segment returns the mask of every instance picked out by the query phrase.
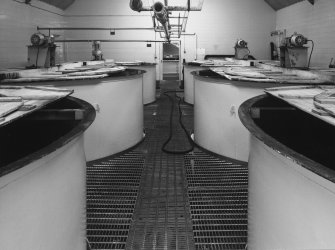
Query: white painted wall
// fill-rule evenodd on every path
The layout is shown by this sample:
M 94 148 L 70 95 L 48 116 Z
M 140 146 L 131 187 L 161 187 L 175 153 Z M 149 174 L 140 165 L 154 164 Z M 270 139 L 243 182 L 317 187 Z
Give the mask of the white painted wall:
M 24 66 L 27 59 L 27 47 L 31 34 L 36 31 L 36 26 L 46 26 L 57 27 L 61 26 L 74 27 L 152 27 L 150 12 L 133 12 L 129 6 L 129 1 L 121 0 L 101 0 L 97 1 L 85 0 L 77 0 L 64 12 L 56 8 L 35 0 L 31 3 L 66 16 L 61 16 L 38 10 L 11 0 L 1 0 L 0 17 L 1 21 L 0 28 L 1 35 L 0 40 L 0 68 Z M 270 32 L 275 29 L 275 12 L 262 0 L 205 0 L 202 12 L 190 12 L 186 33 L 197 32 L 198 42 L 198 47 L 205 48 L 207 54 L 234 54 L 233 46 L 237 38 L 243 38 L 249 42 L 249 47 L 253 55 L 258 58 L 269 58 L 269 50 Z M 141 60 L 151 62 L 161 62 L 161 45 L 155 44 L 148 48 L 145 43 L 102 43 L 102 50 L 105 58 L 111 58 L 118 61 Z M 155 39 L 155 33 L 151 31 L 117 31 L 115 36 L 111 36 L 108 31 L 54 31 L 62 36 L 58 39 L 139 39 L 148 40 Z M 87 60 L 91 59 L 91 43 L 66 43 L 57 49 L 59 61 L 68 61 Z M 181 56 L 188 61 L 195 59 L 196 43 L 196 36 L 182 37 Z M 153 1 L 145 0 L 145 5 L 151 5 Z
M 11 0 L 1 0 L 0 3 L 0 69 L 15 67 L 26 67 L 28 50 L 26 45 L 30 45 L 30 38 L 33 33 L 37 32 L 37 26 L 51 26 L 56 27 L 63 26 L 63 16 L 54 14 L 33 8 L 27 5 L 18 3 Z M 32 1 L 32 4 L 38 7 L 42 8 L 61 14 L 64 13 L 59 9 L 39 1 Z M 62 61 L 63 53 L 62 48 L 57 48 L 57 61 Z
M 149 12 L 142 12 L 140 13 L 132 11 L 129 6 L 129 1 L 121 0 L 101 0 L 97 1 L 85 0 L 76 0 L 66 11 L 66 26 L 71 27 L 83 27 L 124 28 L 134 27 L 149 28 L 153 27 L 151 17 Z M 114 59 L 117 61 L 128 61 L 141 60 L 149 62 L 155 62 L 155 44 L 152 44 L 152 47 L 147 47 L 145 43 L 135 43 L 102 43 L 102 50 L 105 58 L 110 59 Z M 65 34 L 66 39 L 110 39 L 117 40 L 121 39 L 132 40 L 155 40 L 155 33 L 153 30 L 145 31 L 126 30 L 128 31 L 116 31 L 116 35 L 110 35 L 110 31 L 66 31 Z M 88 60 L 92 58 L 91 53 L 91 43 L 67 43 L 67 61 L 80 60 Z
M 252 55 L 259 59 L 268 59 L 270 56 L 270 32 L 275 29 L 275 11 L 263 0 L 204 0 L 202 12 L 190 12 L 187 28 L 188 33 L 196 32 L 198 36 L 198 48 L 204 48 L 207 54 L 234 54 L 234 46 L 237 39 L 241 38 L 246 40 Z M 192 45 L 187 49 L 189 50 L 194 47 Z
M 288 35 L 296 31 L 305 35 L 316 43 L 311 62 L 311 66 L 328 66 L 331 57 L 335 57 L 333 50 L 333 45 L 335 41 L 335 0 L 316 0 L 314 6 L 306 1 L 300 2 L 275 12 L 271 7 L 262 0 L 205 0 L 202 12 L 190 12 L 186 33 L 197 33 L 198 47 L 205 49 L 207 54 L 234 54 L 233 46 L 237 38 L 242 38 L 247 41 L 252 54 L 257 58 L 269 59 L 269 53 L 270 31 L 277 29 L 286 29 Z M 136 13 L 129 8 L 129 2 L 124 0 L 101 0 L 97 1 L 83 0 L 77 0 L 64 12 L 57 8 L 36 0 L 31 1 L 36 6 L 61 14 L 57 15 L 30 7 L 24 4 L 20 4 L 12 0 L 1 0 L 0 7 L 0 68 L 21 67 L 26 66 L 27 56 L 27 47 L 30 43 L 30 37 L 36 30 L 36 26 L 47 26 L 58 27 L 62 26 L 93 27 L 152 27 L 150 12 Z M 120 61 L 141 60 L 152 62 L 159 62 L 161 54 L 160 47 L 157 43 L 156 55 L 154 43 L 150 49 L 144 43 L 103 43 L 102 48 L 105 58 L 113 58 Z M 70 31 L 66 32 L 57 31 L 53 32 L 61 35 L 60 39 L 142 39 L 146 40 L 155 39 L 155 34 L 151 31 L 118 31 L 115 36 L 110 36 L 108 31 Z M 62 43 L 57 50 L 57 62 L 67 61 L 86 60 L 91 58 L 91 43 L 67 43 L 64 52 Z M 188 36 L 181 39 L 181 56 L 188 61 L 195 59 L 196 36 Z M 147 5 L 152 1 L 146 0 Z
M 303 1 L 277 11 L 276 16 L 276 29 L 287 29 L 287 35 L 291 35 L 295 32 L 301 33 L 314 41 L 315 45 L 314 51 L 311 60 L 311 66 L 322 67 L 328 67 L 331 57 L 335 58 L 335 52 L 334 48 L 335 40 L 335 0 L 316 0 L 314 5 L 312 5 L 307 1 Z
M 262 0 L 205 0 L 202 12 L 190 12 L 187 27 L 187 33 L 192 33 L 196 32 L 198 36 L 198 47 L 206 48 L 206 53 L 211 54 L 233 54 L 235 41 L 239 38 L 243 38 L 249 42 L 249 46 L 252 54 L 258 58 L 269 58 L 269 52 L 270 32 L 275 29 L 275 11 Z M 81 27 L 152 27 L 150 12 L 144 12 L 138 13 L 131 10 L 128 1 L 120 0 L 101 0 L 97 1 L 83 0 L 75 0 L 77 1 L 66 10 L 66 15 L 71 15 L 65 19 L 68 26 Z M 112 58 L 118 60 L 142 60 L 151 62 L 155 62 L 155 53 L 154 46 L 148 49 L 145 44 L 135 43 L 103 43 L 102 48 L 105 58 Z M 155 38 L 154 31 L 117 31 L 115 36 L 110 36 L 108 31 L 85 32 L 81 31 L 70 31 L 65 33 L 66 39 L 142 39 L 146 40 Z M 74 44 L 67 44 L 67 55 L 66 59 L 70 61 L 77 60 L 86 60 L 91 58 L 91 43 L 76 43 Z M 195 36 L 182 37 L 182 57 L 189 61 L 195 59 L 196 40 Z M 144 3 L 149 5 L 153 1 L 144 1 Z M 160 53 L 157 51 L 158 60 L 156 62 L 160 60 Z M 90 15 L 88 16 L 73 16 L 75 15 Z

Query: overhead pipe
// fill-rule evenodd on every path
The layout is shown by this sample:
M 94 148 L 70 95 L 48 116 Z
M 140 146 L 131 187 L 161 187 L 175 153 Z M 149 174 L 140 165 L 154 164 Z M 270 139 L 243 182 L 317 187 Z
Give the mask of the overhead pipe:
M 185 32 L 186 31 L 186 27 L 188 19 L 189 12 L 185 12 L 184 15 L 184 17 L 187 17 L 183 19 L 182 22 L 182 32 Z
M 155 29 L 151 27 L 149 28 L 139 28 L 135 27 L 123 28 L 110 28 L 92 27 L 38 27 L 37 25 L 37 30 L 153 30 Z
M 169 14 L 172 14 L 168 11 L 167 10 L 167 15 L 168 29 L 169 31 L 171 28 Z M 168 0 L 164 0 L 165 9 L 168 5 Z
M 191 8 L 189 0 L 187 6 L 168 6 L 166 3 L 166 10 L 169 11 L 201 11 L 204 0 L 200 0 L 200 1 L 197 7 L 192 7 Z M 152 11 L 152 7 L 150 6 L 143 6 L 143 4 L 142 0 L 130 0 L 130 2 L 129 4 L 131 9 L 135 11 L 141 12 L 142 11 Z
M 182 31 L 182 29 L 180 29 L 180 14 L 179 12 L 178 25 L 178 36 L 179 38 Z
M 154 3 L 151 7 L 144 7 L 142 0 L 130 0 L 129 4 L 131 9 L 138 12 L 145 11 L 154 11 L 153 23 L 155 32 L 160 32 L 160 36 L 162 37 L 161 30 L 156 24 L 154 17 L 161 23 L 165 34 L 165 39 L 170 43 L 171 33 L 171 28 L 169 18 L 169 11 L 184 11 L 188 14 L 183 17 L 177 16 L 179 17 L 170 17 L 173 18 L 178 18 L 178 39 L 180 36 L 181 32 L 185 32 L 188 16 L 189 11 L 201 11 L 204 0 L 200 0 L 200 1 L 197 7 L 191 7 L 191 1 L 187 0 L 187 4 L 185 7 L 181 6 L 168 6 L 168 0 L 164 0 L 164 4 L 158 1 Z M 180 19 L 183 19 L 182 24 L 180 24 Z M 180 25 L 181 29 L 179 30 Z
M 142 0 L 130 0 L 130 3 L 129 4 L 131 9 L 135 11 L 141 12 L 142 11 L 151 11 L 152 9 L 152 7 L 147 6 L 143 6 L 143 4 Z
M 168 12 L 165 7 L 164 4 L 158 1 L 153 4 L 152 8 L 155 14 L 156 19 L 161 23 L 164 29 L 165 35 L 166 38 L 169 43 L 170 41 L 169 25 L 168 16 Z
M 164 24 L 168 22 L 168 14 L 166 9 L 163 3 L 159 2 L 155 2 L 153 6 L 153 10 L 155 14 L 155 16 L 160 23 Z
M 156 32 L 160 32 L 158 33 L 165 32 L 164 28 L 162 27 L 164 26 L 162 26 L 157 25 L 156 27 L 156 20 L 155 16 L 152 16 L 153 25 L 155 33 Z M 162 39 L 162 36 L 161 37 Z
M 153 43 L 166 43 L 166 41 L 164 40 L 120 40 L 102 39 L 71 39 L 72 40 L 68 39 L 64 40 L 57 40 L 53 41 L 56 43 L 69 42 L 75 42 L 73 43 L 80 42 L 86 42 L 88 43 L 96 41 L 103 42 L 136 42 Z M 170 40 L 173 41 L 180 41 L 178 40 Z

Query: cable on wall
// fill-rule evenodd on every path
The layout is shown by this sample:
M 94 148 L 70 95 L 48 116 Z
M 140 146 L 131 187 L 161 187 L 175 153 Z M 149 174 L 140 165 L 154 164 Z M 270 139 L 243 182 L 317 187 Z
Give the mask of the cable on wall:
M 312 47 L 309 58 L 308 62 L 308 66 L 307 66 L 309 69 L 310 65 L 311 58 L 314 48 L 314 41 L 312 40 L 306 40 L 309 41 L 312 43 Z

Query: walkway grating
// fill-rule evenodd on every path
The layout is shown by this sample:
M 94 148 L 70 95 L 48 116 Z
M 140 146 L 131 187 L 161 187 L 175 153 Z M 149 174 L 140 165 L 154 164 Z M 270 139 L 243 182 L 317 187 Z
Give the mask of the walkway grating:
M 125 249 L 129 231 L 131 224 L 137 198 L 141 175 L 143 170 L 144 162 L 143 154 L 138 152 L 133 151 L 117 157 L 106 158 L 100 161 L 87 164 L 87 206 L 86 210 L 87 222 L 87 239 L 89 249 Z
M 222 157 L 215 157 L 196 148 L 188 154 L 167 154 L 160 149 L 169 136 L 171 103 L 163 93 L 177 89 L 176 81 L 164 81 L 160 90 L 160 95 L 157 102 L 144 107 L 146 138 L 136 149 L 122 155 L 108 157 L 87 165 L 87 238 L 90 245 L 88 249 L 139 249 L 143 250 L 158 249 L 170 250 L 175 249 L 188 250 L 199 249 L 245 249 L 247 240 L 247 201 L 248 171 L 246 166 L 238 162 L 234 162 Z M 172 137 L 166 148 L 170 151 L 184 151 L 190 148 L 189 141 L 179 123 L 178 94 L 182 97 L 182 93 L 168 92 L 174 103 L 172 126 L 173 130 Z M 193 130 L 193 107 L 182 102 L 181 106 L 183 123 L 189 132 Z
M 248 194 L 248 170 L 246 164 L 239 164 L 232 162 L 227 159 L 220 159 L 198 150 L 185 155 L 186 176 L 188 184 L 188 191 L 192 220 L 195 245 L 195 249 L 246 249 L 247 239 L 247 216 Z

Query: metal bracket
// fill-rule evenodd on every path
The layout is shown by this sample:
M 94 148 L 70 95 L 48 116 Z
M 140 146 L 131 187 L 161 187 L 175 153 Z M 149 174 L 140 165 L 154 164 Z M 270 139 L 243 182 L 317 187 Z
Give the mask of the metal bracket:
M 80 109 L 44 109 L 36 111 L 29 116 L 27 116 L 27 119 L 32 120 L 82 120 L 84 116 L 84 110 Z
M 264 111 L 268 112 L 277 111 L 285 111 L 283 112 L 292 111 L 296 111 L 297 109 L 293 107 L 251 107 L 249 111 L 252 118 L 255 119 L 260 119 L 261 117 L 261 112 Z

